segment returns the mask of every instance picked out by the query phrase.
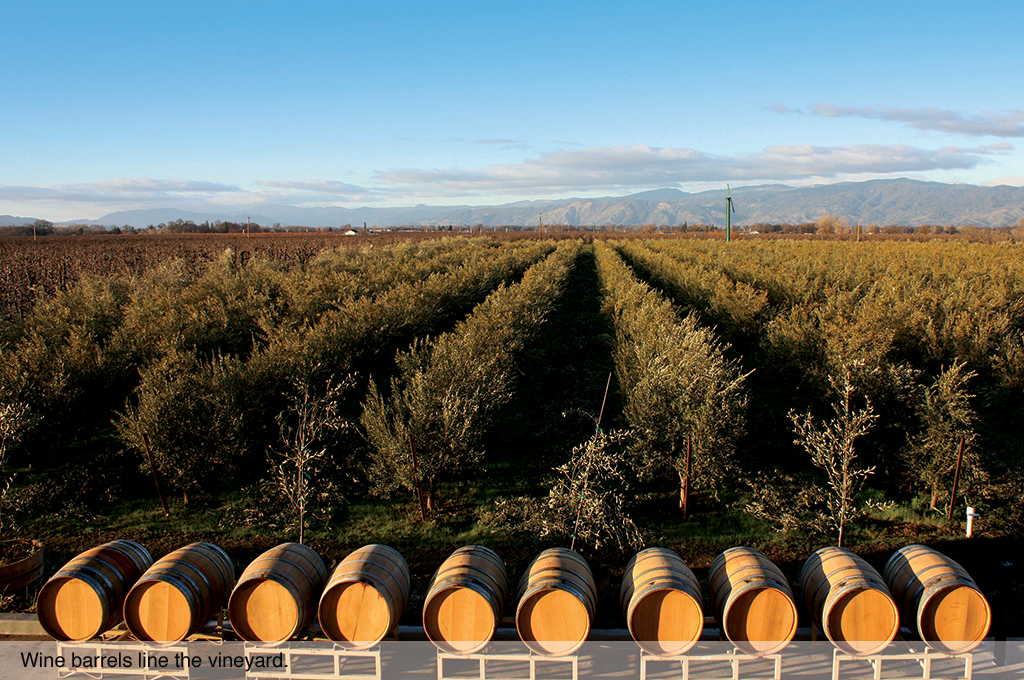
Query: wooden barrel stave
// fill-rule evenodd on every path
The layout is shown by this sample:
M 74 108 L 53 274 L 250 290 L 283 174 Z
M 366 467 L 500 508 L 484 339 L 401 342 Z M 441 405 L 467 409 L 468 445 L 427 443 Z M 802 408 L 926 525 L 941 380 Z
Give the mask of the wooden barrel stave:
M 885 579 L 899 604 L 905 620 L 927 645 L 940 652 L 952 654 L 965 653 L 977 647 L 984 639 L 991 625 L 991 606 L 969 574 L 955 561 L 927 546 L 911 545 L 898 550 L 890 559 L 884 571 Z
M 39 541 L 22 539 L 9 539 L 1 542 L 5 544 L 16 543 L 30 545 L 35 549 L 32 554 L 24 558 L 5 564 L 0 565 L 0 594 L 12 594 L 22 592 L 28 594 L 34 593 L 42 582 L 44 577 L 44 552 L 43 545 Z
M 411 587 L 408 565 L 399 553 L 388 546 L 373 544 L 361 548 L 348 555 L 335 569 L 328 581 L 319 602 L 318 615 L 321 628 L 326 636 L 341 646 L 351 649 L 366 649 L 372 647 L 393 630 L 407 605 Z
M 235 632 L 244 640 L 253 642 L 280 643 L 299 635 L 309 626 L 317 610 L 317 604 L 327 579 L 327 572 L 322 560 L 312 549 L 297 543 L 284 543 L 268 550 L 254 560 L 241 575 L 228 601 L 228 614 Z
M 457 653 L 473 653 L 485 647 L 496 631 L 508 596 L 507 575 L 504 563 L 493 551 L 482 546 L 466 546 L 457 550 L 445 560 L 431 579 L 423 606 L 423 625 L 427 637 L 442 651 Z
M 460 548 L 454 552 L 445 561 L 431 579 L 431 585 L 446 577 L 448 573 L 467 573 L 468 578 L 479 578 L 484 580 L 486 587 L 494 589 L 501 596 L 500 600 L 503 605 L 509 600 L 507 571 L 503 560 L 492 550 L 483 546 L 473 545 Z
M 118 540 L 85 551 L 70 560 L 42 586 L 37 601 L 37 617 L 48 634 L 60 641 L 82 641 L 93 639 L 121 621 L 123 601 L 128 591 L 152 563 L 152 557 L 142 546 L 132 541 Z
M 161 643 L 168 643 L 182 640 L 193 634 L 219 612 L 221 606 L 235 583 L 234 568 L 227 554 L 215 544 L 199 542 L 185 546 L 167 555 L 154 563 L 131 589 L 125 599 L 124 618 L 129 631 L 140 640 Z
M 785 647 L 795 637 L 797 620 L 796 609 L 790 587 L 782 572 L 760 552 L 748 547 L 733 547 L 721 553 L 712 564 L 709 574 L 709 593 L 718 624 L 725 635 L 741 651 L 756 656 L 775 653 Z
M 529 566 L 521 579 L 517 592 L 516 624 L 521 640 L 534 652 L 547 656 L 562 656 L 576 651 L 588 637 L 596 608 L 597 596 L 596 585 L 588 565 L 581 555 L 563 548 L 552 548 L 539 554 Z
M 826 547 L 817 551 L 806 560 L 801 571 L 801 588 L 813 622 L 837 648 L 850 655 L 867 655 L 879 652 L 889 645 L 898 632 L 899 624 L 898 610 L 881 575 L 863 559 L 846 549 L 835 547 Z
M 552 548 L 541 553 L 533 560 L 520 580 L 517 591 L 517 600 L 521 598 L 529 584 L 529 578 L 540 578 L 543 573 L 549 576 L 557 576 L 563 574 L 572 574 L 571 579 L 583 585 L 589 598 L 596 602 L 597 598 L 597 591 L 589 565 L 584 558 L 577 553 L 564 548 Z M 576 570 L 568 569 L 573 566 Z

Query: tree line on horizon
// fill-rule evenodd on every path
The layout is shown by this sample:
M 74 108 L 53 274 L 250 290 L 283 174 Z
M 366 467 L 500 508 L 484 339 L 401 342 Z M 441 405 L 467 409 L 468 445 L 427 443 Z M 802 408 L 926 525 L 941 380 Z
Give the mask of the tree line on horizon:
M 262 225 L 257 222 L 240 222 L 217 220 L 200 222 L 180 219 L 139 227 L 131 225 L 57 224 L 41 218 L 24 225 L 0 225 L 0 236 L 44 236 L 146 234 L 214 234 L 334 232 L 368 234 L 397 229 L 426 231 L 469 232 L 474 233 L 507 230 L 546 233 L 637 231 L 643 233 L 722 233 L 724 226 L 700 222 L 669 225 L 657 223 L 584 225 L 557 224 L 519 225 L 383 225 L 370 227 L 347 224 L 335 226 L 286 225 L 276 222 L 271 225 Z M 781 235 L 814 234 L 833 236 L 869 237 L 874 236 L 963 236 L 976 239 L 1024 239 L 1024 216 L 1013 224 L 996 227 L 980 227 L 973 225 L 935 224 L 915 225 L 885 224 L 853 225 L 847 217 L 827 213 L 811 223 L 765 222 L 737 223 L 732 226 L 736 235 Z

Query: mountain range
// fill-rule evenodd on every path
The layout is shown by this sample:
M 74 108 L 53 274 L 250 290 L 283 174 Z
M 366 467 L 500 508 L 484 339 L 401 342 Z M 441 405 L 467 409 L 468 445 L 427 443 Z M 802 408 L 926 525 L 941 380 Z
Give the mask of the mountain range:
M 490 226 L 533 226 L 545 224 L 637 226 L 645 224 L 672 225 L 687 223 L 725 224 L 726 190 L 718 190 L 690 193 L 675 189 L 660 189 L 619 197 L 521 201 L 499 205 L 483 206 L 341 207 L 298 207 L 283 205 L 261 205 L 230 213 L 194 212 L 171 208 L 114 212 L 95 220 L 73 221 L 78 224 L 129 225 L 140 227 L 176 220 L 245 222 L 247 218 L 263 226 L 274 224 L 313 226 L 398 226 L 479 225 Z M 1006 226 L 1024 218 L 1024 187 L 952 184 L 904 179 L 887 179 L 798 187 L 771 185 L 738 187 L 732 191 L 736 212 L 733 218 L 736 224 L 813 222 L 826 213 L 846 217 L 851 223 L 917 226 L 927 224 L 949 225 Z M 8 224 L 31 223 L 32 219 L 0 216 L 0 224 Z

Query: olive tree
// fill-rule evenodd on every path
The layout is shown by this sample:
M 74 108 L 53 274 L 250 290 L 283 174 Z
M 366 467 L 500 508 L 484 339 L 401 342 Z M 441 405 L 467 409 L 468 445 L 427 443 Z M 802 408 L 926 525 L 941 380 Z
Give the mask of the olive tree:
M 976 414 L 971 404 L 974 395 L 968 392 L 967 383 L 977 375 L 974 371 L 965 370 L 966 362 L 955 363 L 942 370 L 933 383 L 921 392 L 917 412 L 922 427 L 920 432 L 910 440 L 907 455 L 911 468 L 919 480 L 930 489 L 930 508 L 936 510 L 942 486 L 951 483 L 962 444 L 966 481 L 978 481 L 984 474 L 974 444 L 976 440 L 974 425 Z
M 680 508 L 688 514 L 690 489 L 716 489 L 729 472 L 736 442 L 743 432 L 747 402 L 744 381 L 748 374 L 742 374 L 737 364 L 724 356 L 725 346 L 719 343 L 712 328 L 701 325 L 695 313 L 680 321 L 673 305 L 656 291 L 636 279 L 617 254 L 609 246 L 595 246 L 602 287 L 605 292 L 604 308 L 615 333 L 615 357 L 616 373 L 623 399 L 623 415 L 637 435 L 631 447 L 644 473 L 669 472 L 679 478 Z
M 485 522 L 493 526 L 514 527 L 537 534 L 542 538 L 554 538 L 566 540 L 574 550 L 577 541 L 598 548 L 610 542 L 624 552 L 643 547 L 641 532 L 625 510 L 628 496 L 628 473 L 631 466 L 623 443 L 634 434 L 628 431 L 605 432 L 598 430 L 591 438 L 574 448 L 568 461 L 554 470 L 556 476 L 546 498 L 519 497 L 498 499 L 493 510 L 484 516 Z
M 375 384 L 371 384 L 360 421 L 371 444 L 371 475 L 376 493 L 387 493 L 400 487 L 421 494 L 427 511 L 436 510 L 440 482 L 445 479 L 456 479 L 475 469 L 482 455 L 482 440 L 498 406 L 506 402 L 512 394 L 510 357 L 501 352 L 467 356 L 458 342 L 448 342 L 444 337 L 433 343 L 420 343 L 400 357 L 401 377 L 392 380 L 390 394 L 385 396 Z
M 270 449 L 268 455 L 271 468 L 273 490 L 284 499 L 295 516 L 299 531 L 299 542 L 303 543 L 307 513 L 316 513 L 333 495 L 333 486 L 328 478 L 329 468 L 334 467 L 328 440 L 331 434 L 344 428 L 347 422 L 339 415 L 338 404 L 344 390 L 352 385 L 353 381 L 350 377 L 339 384 L 327 379 L 322 390 L 313 389 L 308 380 L 301 379 L 294 381 L 291 405 L 277 416 L 280 429 L 280 447 Z
M 186 506 L 192 496 L 231 476 L 242 459 L 245 438 L 240 401 L 245 396 L 235 358 L 217 357 L 208 362 L 201 361 L 189 352 L 171 349 L 161 358 L 143 370 L 133 403 L 129 403 L 115 423 L 120 437 L 126 445 L 144 455 L 149 448 L 161 475 L 168 477 L 179 491 Z
M 747 402 L 744 381 L 748 374 L 742 374 L 736 363 L 726 359 L 711 329 L 699 325 L 694 314 L 677 324 L 650 326 L 647 333 L 627 345 L 619 345 L 617 360 L 620 374 L 636 371 L 622 381 L 624 394 L 624 414 L 629 424 L 639 432 L 633 448 L 639 455 L 646 472 L 669 470 L 679 478 L 679 505 L 685 517 L 689 510 L 690 489 L 717 489 L 729 471 L 737 439 L 743 434 Z
M 875 467 L 862 467 L 858 462 L 855 441 L 868 432 L 877 418 L 868 399 L 861 408 L 854 407 L 855 389 L 851 366 L 845 366 L 840 377 L 828 376 L 833 390 L 833 417 L 824 423 L 817 422 L 809 411 L 800 416 L 791 411 L 789 416 L 797 437 L 794 443 L 804 448 L 810 456 L 812 463 L 826 474 L 828 484 L 825 491 L 827 514 L 825 521 L 827 526 L 837 531 L 837 545 L 842 547 L 846 525 L 861 515 L 867 507 L 858 504 L 865 481 L 875 471 Z

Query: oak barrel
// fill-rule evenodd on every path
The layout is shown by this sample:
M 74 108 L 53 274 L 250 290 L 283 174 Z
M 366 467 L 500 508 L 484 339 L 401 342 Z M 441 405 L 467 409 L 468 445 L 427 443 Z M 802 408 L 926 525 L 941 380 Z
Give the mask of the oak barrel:
M 261 554 L 244 570 L 230 596 L 227 609 L 232 628 L 241 639 L 252 642 L 278 643 L 286 641 L 304 632 L 316 614 L 318 601 L 327 580 L 327 570 L 320 556 L 312 549 L 299 543 L 283 543 Z
M 519 583 L 517 594 L 516 626 L 521 639 L 532 651 L 549 656 L 559 656 L 569 654 L 580 648 L 588 636 L 596 609 L 597 589 L 589 566 L 585 559 L 576 552 L 562 548 L 552 548 L 539 553 L 527 568 Z
M 124 604 L 124 619 L 129 630 L 138 640 L 156 642 L 173 642 L 182 640 L 197 631 L 219 612 L 235 581 L 234 567 L 228 555 L 220 548 L 212 543 L 201 542 L 184 546 L 155 562 L 129 591 Z
M 797 613 L 791 588 L 782 572 L 759 551 L 748 547 L 735 547 L 722 552 L 712 563 L 709 573 L 709 594 L 716 619 L 725 636 L 741 651 L 754 656 L 776 653 L 787 645 L 795 636 L 797 624 Z
M 0 595 L 9 595 L 34 594 L 43 580 L 44 574 L 44 553 L 43 544 L 37 540 L 15 539 L 0 541 L 0 555 L 6 554 L 8 550 L 13 549 L 14 553 L 19 555 L 31 553 L 24 557 L 7 563 L 0 563 Z
M 472 653 L 484 648 L 495 634 L 508 598 L 507 574 L 504 562 L 495 552 L 483 546 L 472 545 L 460 548 L 452 553 L 441 565 L 430 581 L 423 608 L 423 626 L 427 637 L 443 652 Z
M 901 610 L 905 622 L 931 647 L 943 653 L 958 654 L 972 650 L 985 639 L 991 624 L 991 609 L 987 600 L 969 574 L 956 562 L 931 548 L 921 545 L 911 545 L 898 550 L 889 560 L 884 570 L 885 580 Z
M 800 582 L 806 605 L 814 623 L 836 647 L 847 654 L 865 655 L 879 653 L 895 638 L 899 627 L 899 616 L 897 608 L 881 575 L 867 562 L 848 550 L 837 547 L 826 547 L 817 551 L 806 560 L 801 571 Z
M 678 655 L 686 652 L 698 641 L 703 629 L 703 616 L 699 583 L 688 565 L 677 553 L 665 548 L 653 547 L 639 552 L 627 563 L 620 591 L 620 601 L 630 634 L 640 647 L 652 654 L 664 656 Z
M 366 649 L 374 646 L 395 628 L 408 602 L 411 586 L 409 568 L 404 558 L 395 549 L 379 544 L 371 544 L 358 549 L 347 556 L 333 571 L 319 602 L 319 621 L 324 634 L 330 639 L 349 649 Z
M 153 562 L 151 555 L 144 547 L 131 540 L 116 540 L 85 551 L 68 562 L 42 586 L 37 601 L 37 617 L 44 630 L 55 639 L 63 641 L 85 641 L 98 636 L 121 621 L 123 604 L 126 594 Z

